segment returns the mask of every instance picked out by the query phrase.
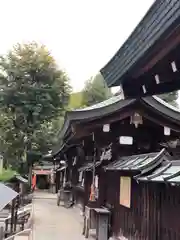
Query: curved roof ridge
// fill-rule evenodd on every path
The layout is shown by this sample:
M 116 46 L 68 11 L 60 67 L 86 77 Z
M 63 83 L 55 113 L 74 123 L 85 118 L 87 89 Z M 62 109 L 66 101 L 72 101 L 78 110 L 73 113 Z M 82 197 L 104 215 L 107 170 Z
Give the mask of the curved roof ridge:
M 66 112 L 64 120 L 64 123 L 60 131 L 58 132 L 59 138 L 62 138 L 68 130 L 70 125 L 72 121 L 83 121 L 92 120 L 96 118 L 100 118 L 106 116 L 123 108 L 135 103 L 138 100 L 134 99 L 127 99 L 123 100 L 121 95 L 117 95 L 110 98 L 109 99 L 99 103 L 86 108 L 69 111 Z M 122 102 L 121 103 L 121 104 L 118 103 Z
M 161 104 L 170 109 L 178 113 L 180 113 L 180 109 L 177 108 L 167 102 L 155 95 L 151 97 L 153 98 Z

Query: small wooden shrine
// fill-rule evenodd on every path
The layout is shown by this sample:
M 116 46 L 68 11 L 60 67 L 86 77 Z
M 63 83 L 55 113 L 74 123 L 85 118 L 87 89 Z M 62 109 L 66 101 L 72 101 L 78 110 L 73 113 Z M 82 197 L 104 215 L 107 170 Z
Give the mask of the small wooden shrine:
M 179 239 L 180 237 L 179 225 L 177 220 L 178 218 L 178 209 L 179 196 L 177 192 L 179 190 L 180 166 L 179 161 L 173 161 L 173 159 L 164 149 L 158 153 L 154 153 L 139 155 L 134 155 L 127 157 L 121 157 L 116 161 L 105 168 L 107 182 L 106 187 L 105 204 L 113 210 L 111 210 L 112 216 L 112 231 L 117 236 L 123 236 L 129 239 Z
M 179 55 L 180 45 L 180 5 L 179 0 L 169 0 L 167 1 L 155 0 L 152 6 L 127 40 L 109 62 L 100 70 L 106 81 L 109 87 L 121 85 L 124 91 L 124 95 L 127 97 L 137 97 L 147 95 L 162 94 L 160 93 L 171 92 L 180 89 L 179 73 L 180 67 L 180 59 Z
M 44 158 L 46 161 L 42 161 L 39 163 L 34 164 L 32 171 L 32 188 L 35 189 L 39 188 L 40 189 L 47 189 L 52 191 L 53 193 L 55 190 L 55 173 L 54 175 L 55 164 L 51 161 L 47 161 L 47 159 L 48 158 Z
M 58 146 L 53 153 L 53 158 L 57 161 L 66 160 L 66 167 L 62 169 L 63 175 L 65 180 L 71 183 L 73 191 L 74 203 L 81 206 L 82 213 L 85 213 L 85 208 L 92 201 L 95 207 L 108 209 L 112 215 L 109 224 L 109 236 L 123 236 L 129 239 L 172 239 L 168 236 L 173 236 L 175 240 L 179 238 L 178 224 L 172 228 L 167 222 L 165 218 L 168 214 L 169 208 L 173 209 L 171 195 L 178 201 L 177 193 L 172 193 L 174 188 L 173 184 L 178 185 L 177 182 L 172 184 L 164 180 L 160 181 L 147 180 L 158 173 L 174 164 L 180 156 L 177 151 L 180 134 L 180 114 L 179 110 L 167 104 L 163 101 L 156 97 L 146 97 L 139 99 L 132 99 L 122 100 L 118 95 L 108 100 L 90 107 L 70 112 L 67 113 L 64 125 L 60 134 L 61 139 L 63 140 L 61 146 Z M 162 213 L 159 207 L 162 187 L 164 190 L 163 194 L 168 194 L 167 207 Z M 151 224 L 153 220 L 158 226 L 152 231 Z M 174 215 L 173 222 L 178 222 L 177 216 Z M 168 150 L 161 150 L 165 147 Z M 176 174 L 179 175 L 179 168 Z M 161 224 L 159 221 L 159 216 L 161 219 Z

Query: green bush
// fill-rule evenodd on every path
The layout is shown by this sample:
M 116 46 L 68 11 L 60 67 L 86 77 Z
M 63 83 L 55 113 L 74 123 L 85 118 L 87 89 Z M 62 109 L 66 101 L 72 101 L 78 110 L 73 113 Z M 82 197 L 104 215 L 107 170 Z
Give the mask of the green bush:
M 12 177 L 17 173 L 11 169 L 3 169 L 1 174 L 0 172 L 0 181 L 2 182 L 6 182 L 12 178 Z

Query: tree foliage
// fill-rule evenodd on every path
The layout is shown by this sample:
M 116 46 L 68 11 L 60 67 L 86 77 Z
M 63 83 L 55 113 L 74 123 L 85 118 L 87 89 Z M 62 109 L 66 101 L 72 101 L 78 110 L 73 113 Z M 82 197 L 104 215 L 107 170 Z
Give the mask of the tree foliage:
M 74 92 L 76 93 L 71 93 L 68 107 L 69 109 L 70 110 L 77 109 L 82 107 L 82 92 Z
M 18 44 L 14 46 L 12 50 L 8 52 L 6 56 L 1 56 L 0 61 L 0 89 L 1 87 L 0 95 L 1 117 L 3 120 L 1 124 L 2 138 L 1 140 L 5 149 L 3 151 L 6 158 L 11 159 L 13 155 L 15 159 L 20 159 L 24 153 L 25 145 L 29 149 L 43 149 L 50 144 L 50 136 L 54 133 L 55 127 L 54 118 L 58 122 L 63 115 L 69 100 L 70 88 L 68 78 L 64 71 L 58 69 L 55 61 L 45 46 L 33 42 L 29 44 Z
M 87 106 L 89 106 L 98 103 L 107 99 L 112 96 L 111 92 L 108 88 L 101 74 L 99 72 L 94 78 L 90 78 L 90 79 L 86 81 L 85 86 L 82 93 L 82 105 Z

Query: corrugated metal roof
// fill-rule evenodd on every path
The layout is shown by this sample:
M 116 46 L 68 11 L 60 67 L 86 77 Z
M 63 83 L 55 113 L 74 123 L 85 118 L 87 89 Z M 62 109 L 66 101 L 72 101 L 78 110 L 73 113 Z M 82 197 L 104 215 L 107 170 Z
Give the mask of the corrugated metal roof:
M 157 153 L 152 153 L 137 155 L 130 156 L 124 157 L 120 157 L 120 159 L 119 160 L 112 163 L 105 167 L 105 170 L 110 171 L 108 170 L 130 171 L 135 171 L 139 172 L 144 173 L 153 169 L 160 164 L 163 160 L 166 154 L 165 150 L 163 149 L 161 152 Z
M 164 41 L 164 35 L 170 28 L 171 32 L 173 24 L 177 22 L 176 27 L 178 24 L 178 20 L 180 17 L 180 0 L 156 0 L 145 16 L 142 20 L 137 26 L 133 32 L 127 40 L 114 56 L 100 71 L 108 85 L 108 86 L 119 85 L 126 73 L 130 73 L 130 71 L 146 53 L 150 51 L 150 50 L 158 40 L 162 38 Z
M 19 194 L 13 190 L 9 187 L 1 183 L 0 184 L 0 211 L 9 203 Z

